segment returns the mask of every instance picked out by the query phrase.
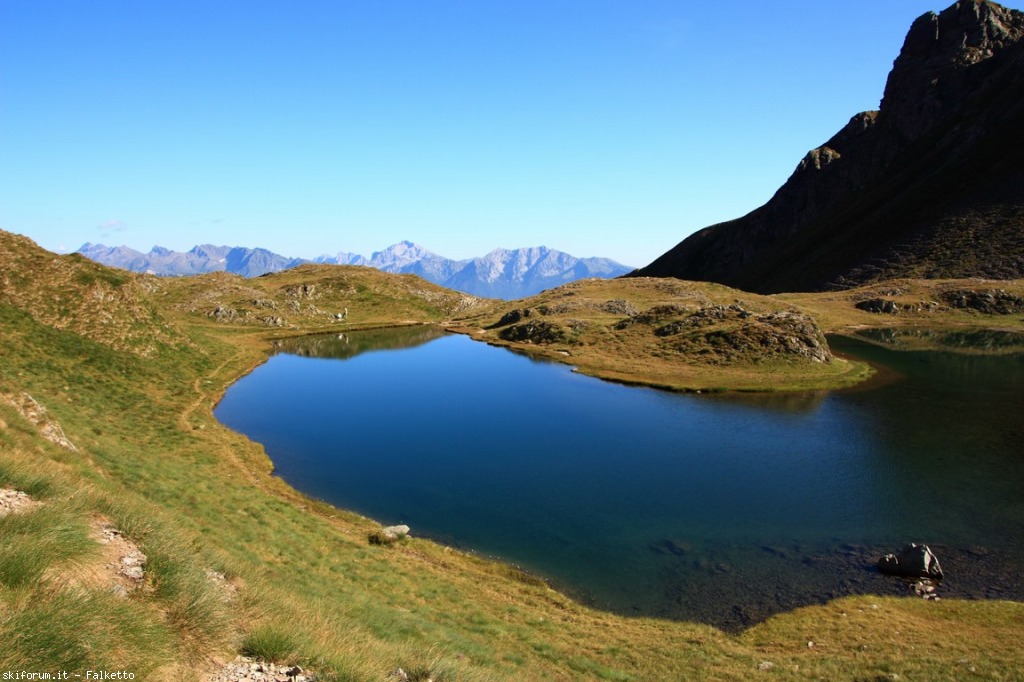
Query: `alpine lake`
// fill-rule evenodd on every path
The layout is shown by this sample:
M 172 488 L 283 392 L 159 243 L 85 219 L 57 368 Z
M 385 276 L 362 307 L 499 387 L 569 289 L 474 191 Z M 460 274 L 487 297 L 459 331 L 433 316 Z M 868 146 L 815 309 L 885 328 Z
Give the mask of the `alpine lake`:
M 830 337 L 833 351 L 866 360 L 879 370 L 872 381 L 852 389 L 812 393 L 680 394 L 610 383 L 575 373 L 567 365 L 539 360 L 423 326 L 281 340 L 268 361 L 230 387 L 214 413 L 221 422 L 263 444 L 279 476 L 301 492 L 388 524 L 407 523 L 414 534 L 520 566 L 585 603 L 619 613 L 698 621 L 735 631 L 783 611 L 849 594 L 908 594 L 908 584 L 877 572 L 877 559 L 913 541 L 930 545 L 947 574 L 937 591 L 941 597 L 1024 599 L 1024 355 L 1019 334 L 937 335 L 936 341 L 960 351 L 902 351 L 900 332 L 874 331 L 864 338 Z

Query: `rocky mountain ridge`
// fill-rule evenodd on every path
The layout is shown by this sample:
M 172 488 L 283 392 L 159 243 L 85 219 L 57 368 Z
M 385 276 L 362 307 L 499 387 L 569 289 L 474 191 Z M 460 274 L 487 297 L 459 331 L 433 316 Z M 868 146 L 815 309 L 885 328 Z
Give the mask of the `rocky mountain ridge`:
M 156 245 L 146 254 L 125 246 L 109 247 L 102 244 L 85 243 L 77 252 L 101 264 L 142 273 L 164 276 L 188 276 L 223 271 L 248 277 L 253 277 L 290 268 L 310 261 L 297 258 L 288 258 L 260 248 L 233 247 L 208 244 L 198 245 L 186 252 L 178 252 Z
M 435 284 L 482 297 L 512 299 L 526 297 L 565 283 L 588 277 L 612 278 L 629 272 L 628 267 L 607 258 L 579 258 L 544 246 L 513 249 L 496 249 L 481 257 L 462 260 L 448 259 L 410 241 L 403 241 L 367 257 L 347 252 L 320 256 L 312 260 L 284 257 L 264 249 L 207 245 L 199 245 L 187 252 L 176 252 L 156 245 L 147 255 L 124 246 L 110 247 L 100 244 L 84 244 L 77 252 L 99 263 L 134 271 L 165 276 L 193 275 L 221 271 L 253 277 L 309 263 L 367 266 L 394 274 L 415 274 Z
M 879 111 L 861 112 L 825 144 L 809 152 L 769 202 L 741 218 L 700 230 L 635 274 L 643 276 L 669 276 L 720 283 L 762 293 L 842 288 L 893 277 L 980 277 L 1010 279 L 1024 276 L 1024 165 L 1016 151 L 1024 142 L 1024 13 L 984 0 L 963 0 L 938 13 L 929 12 L 913 22 L 886 84 Z

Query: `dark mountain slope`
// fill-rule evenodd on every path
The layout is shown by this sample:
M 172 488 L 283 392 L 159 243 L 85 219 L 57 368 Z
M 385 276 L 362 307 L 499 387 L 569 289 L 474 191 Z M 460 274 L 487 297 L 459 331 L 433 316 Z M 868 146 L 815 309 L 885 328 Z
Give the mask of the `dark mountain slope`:
M 940 14 L 928 13 L 914 22 L 890 74 L 879 112 L 860 113 L 826 144 L 808 153 L 790 178 L 767 203 L 744 217 L 700 230 L 636 274 L 713 281 L 763 293 L 844 287 L 892 277 L 971 277 L 1012 278 L 1024 276 L 1024 164 L 1019 153 L 1024 146 L 1024 14 L 988 1 L 958 2 Z

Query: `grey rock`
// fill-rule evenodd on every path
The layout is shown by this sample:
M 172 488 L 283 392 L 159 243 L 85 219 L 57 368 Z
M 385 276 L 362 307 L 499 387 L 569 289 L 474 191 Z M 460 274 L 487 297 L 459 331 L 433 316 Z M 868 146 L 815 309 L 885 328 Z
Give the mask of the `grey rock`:
M 626 300 L 622 299 L 615 299 L 608 301 L 600 307 L 602 310 L 609 313 L 619 315 L 634 316 L 640 313 L 638 309 L 632 304 Z
M 5 403 L 13 407 L 39 430 L 40 435 L 53 443 L 74 452 L 78 449 L 66 436 L 60 424 L 49 415 L 45 407 L 25 391 L 18 394 L 0 393 L 0 402 Z
M 408 535 L 410 531 L 410 526 L 403 524 L 399 525 L 396 525 L 383 528 L 381 532 L 387 536 L 392 536 L 398 539 L 400 539 Z
M 223 306 L 218 306 L 207 314 L 207 316 L 212 318 L 219 322 L 229 322 L 236 319 L 238 316 L 237 310 Z
M 912 578 L 943 579 L 943 573 L 937 558 L 928 546 L 923 544 L 912 543 L 908 545 L 898 554 L 887 554 L 878 561 L 878 568 L 883 574 Z
M 369 534 L 369 540 L 371 544 L 382 545 L 391 545 L 403 539 L 408 536 L 410 529 L 408 525 L 401 524 L 382 528 Z
M 129 579 L 137 581 L 142 580 L 144 574 L 143 569 L 139 566 L 135 565 L 126 568 L 122 570 L 122 574 Z
M 290 299 L 314 299 L 319 297 L 315 284 L 302 284 L 288 287 L 285 291 L 286 296 Z
M 503 327 L 520 322 L 523 319 L 532 316 L 534 312 L 531 308 L 520 308 L 511 310 L 504 314 L 499 320 L 499 321 L 488 327 L 490 329 Z
M 899 310 L 899 306 L 892 300 L 877 298 L 857 302 L 854 306 L 858 309 L 873 313 L 879 313 L 896 314 Z
M 1024 298 L 1013 295 L 1001 289 L 975 290 L 964 289 L 948 291 L 942 295 L 943 300 L 953 308 L 973 310 L 985 314 L 995 314 L 1004 315 L 1024 312 Z
M 548 344 L 566 341 L 567 336 L 566 332 L 559 324 L 541 320 L 511 325 L 501 330 L 498 334 L 499 338 L 507 341 L 522 342 L 536 344 Z
M 912 584 L 910 589 L 915 595 L 927 600 L 935 600 L 940 599 L 936 593 L 936 587 L 932 580 L 928 579 L 921 579 L 916 581 Z

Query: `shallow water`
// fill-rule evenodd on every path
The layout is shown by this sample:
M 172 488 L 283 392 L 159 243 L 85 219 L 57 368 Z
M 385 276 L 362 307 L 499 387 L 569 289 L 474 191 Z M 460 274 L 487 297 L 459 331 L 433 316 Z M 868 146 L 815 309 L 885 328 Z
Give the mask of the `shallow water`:
M 264 444 L 281 476 L 300 491 L 388 523 L 408 523 L 415 533 L 516 563 L 547 578 L 586 602 L 620 612 L 699 620 L 735 630 L 774 613 L 849 593 L 902 593 L 906 588 L 872 569 L 877 556 L 912 541 L 932 544 L 947 572 L 940 595 L 1023 598 L 1020 581 L 1011 577 L 1024 566 L 1024 356 L 897 352 L 849 339 L 832 339 L 833 349 L 863 357 L 883 368 L 880 381 L 849 391 L 770 395 L 684 395 L 608 383 L 573 373 L 566 365 L 538 361 L 441 331 L 421 327 L 288 341 L 269 361 L 231 387 L 215 413 L 222 422 Z

